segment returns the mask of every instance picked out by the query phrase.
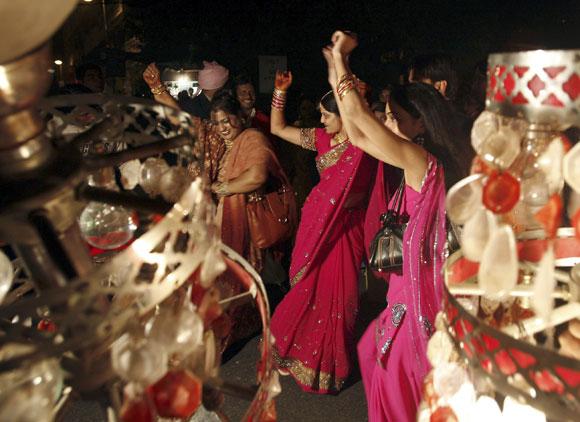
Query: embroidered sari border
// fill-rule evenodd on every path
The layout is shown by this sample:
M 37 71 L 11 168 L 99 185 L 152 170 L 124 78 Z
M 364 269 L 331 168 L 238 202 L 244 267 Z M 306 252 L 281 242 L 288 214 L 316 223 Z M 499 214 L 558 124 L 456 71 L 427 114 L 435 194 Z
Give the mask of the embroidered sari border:
M 316 159 L 316 165 L 317 169 L 320 174 L 330 167 L 334 165 L 338 162 L 342 155 L 350 145 L 350 142 L 346 141 L 337 145 Z
M 306 270 L 306 266 L 307 265 L 303 266 L 291 280 L 290 283 L 291 287 L 294 287 L 302 278 Z
M 282 358 L 279 354 L 275 346 L 272 348 L 273 358 L 279 368 L 289 371 L 296 381 L 314 391 L 322 391 L 337 392 L 341 390 L 344 384 L 345 379 L 335 377 L 333 374 L 322 371 L 318 371 L 307 366 L 300 360 L 292 358 Z
M 300 146 L 305 149 L 313 151 L 317 151 L 316 146 L 316 139 L 315 128 L 300 128 Z

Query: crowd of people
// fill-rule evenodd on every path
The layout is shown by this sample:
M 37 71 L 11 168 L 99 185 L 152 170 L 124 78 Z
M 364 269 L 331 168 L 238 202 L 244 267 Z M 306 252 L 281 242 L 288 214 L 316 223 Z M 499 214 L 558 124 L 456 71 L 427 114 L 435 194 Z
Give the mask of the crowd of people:
M 357 356 L 367 399 L 369 420 L 413 421 L 421 398 L 422 381 L 429 370 L 426 348 L 442 298 L 442 265 L 446 256 L 447 223 L 444 206 L 446 189 L 468 173 L 473 153 L 468 139 L 472 120 L 455 103 L 457 83 L 448 58 L 435 55 L 418 58 L 411 67 L 407 84 L 390 86 L 382 91 L 378 102 L 369 102 L 368 86 L 352 74 L 348 59 L 358 42 L 355 35 L 338 30 L 322 53 L 327 63 L 330 89 L 319 100 L 320 123 L 305 118 L 292 125 L 285 120 L 286 99 L 294 77 L 290 71 L 277 71 L 269 116 L 255 107 L 256 95 L 252 82 L 243 75 L 236 77 L 230 89 L 224 89 L 229 78 L 229 70 L 215 62 L 206 62 L 198 77 L 202 93 L 194 99 L 175 99 L 166 91 L 155 63 L 148 66 L 143 76 L 156 100 L 172 107 L 179 107 L 195 116 L 206 152 L 206 176 L 215 198 L 223 242 L 242 254 L 260 272 L 273 262 L 284 268 L 284 255 L 293 243 L 288 273 L 289 289 L 272 315 L 271 330 L 275 338 L 274 353 L 279 373 L 292 376 L 304 391 L 321 394 L 337 394 L 342 389 Z M 282 235 L 264 247 L 257 240 L 248 211 L 252 201 L 261 200 L 282 185 L 291 191 L 292 187 L 281 160 L 284 142 L 314 154 L 319 179 L 303 202 L 295 236 Z M 388 283 L 387 306 L 366 330 L 356 346 L 355 330 L 360 298 L 359 284 L 360 270 L 368 259 L 370 242 L 381 225 L 380 218 L 399 198 L 407 226 L 403 238 L 403 265 L 401 271 L 378 275 Z M 286 204 L 289 228 L 294 229 L 296 204 Z

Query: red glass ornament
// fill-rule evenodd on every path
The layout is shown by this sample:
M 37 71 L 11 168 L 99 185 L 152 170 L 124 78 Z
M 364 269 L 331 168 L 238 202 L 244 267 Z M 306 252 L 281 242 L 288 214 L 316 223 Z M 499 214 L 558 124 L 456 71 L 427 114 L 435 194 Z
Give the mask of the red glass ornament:
M 547 105 L 561 108 L 565 106 L 565 104 L 561 101 L 552 93 L 550 93 L 548 97 L 542 102 L 542 105 Z
M 513 375 L 517 371 L 517 367 L 511 358 L 506 350 L 501 350 L 495 355 L 494 359 L 500 370 L 504 375 Z
M 530 371 L 530 378 L 534 380 L 539 389 L 545 392 L 554 392 L 560 394 L 562 394 L 564 390 L 564 385 L 552 374 L 547 370 L 543 370 L 541 371 Z
M 44 331 L 53 333 L 57 331 L 57 328 L 55 323 L 49 319 L 41 319 L 37 325 L 37 329 L 40 331 Z
M 524 95 L 520 92 L 518 92 L 512 99 L 512 103 L 518 105 L 528 104 L 528 101 Z
M 580 371 L 578 370 L 556 366 L 555 371 L 570 387 L 575 388 L 580 385 Z
M 169 418 L 188 418 L 196 411 L 201 403 L 202 387 L 201 380 L 189 372 L 184 370 L 178 370 L 176 371 L 169 371 L 164 377 L 148 388 L 148 392 L 154 404 L 159 416 Z
M 121 421 L 126 422 L 154 422 L 154 413 L 148 400 L 144 397 L 136 399 L 132 400 L 126 400 L 121 409 L 120 413 L 120 417 Z
M 517 179 L 507 172 L 502 172 L 494 171 L 489 176 L 483 189 L 483 195 L 482 197 L 484 206 L 496 214 L 502 214 L 511 210 L 517 203 L 520 197 L 520 184 Z
M 486 347 L 489 351 L 493 351 L 498 348 L 500 344 L 498 340 L 486 334 L 482 334 L 481 337 Z
M 486 358 L 482 359 L 481 358 L 480 364 L 483 370 L 484 370 L 489 373 L 492 373 L 493 371 L 493 366 L 490 359 Z
M 535 97 L 538 97 L 540 93 L 545 87 L 546 86 L 544 82 L 536 75 L 534 75 L 534 76 L 528 83 L 528 87 L 532 92 Z
M 430 415 L 430 422 L 457 422 L 458 418 L 453 411 L 450 406 L 443 406 L 438 408 Z
M 560 195 L 554 193 L 550 198 L 547 204 L 542 207 L 534 216 L 536 220 L 542 224 L 548 238 L 552 239 L 556 236 L 556 232 L 562 221 L 563 203 Z
M 523 368 L 527 368 L 527 367 L 536 363 L 536 359 L 531 355 L 527 353 L 521 351 L 513 348 L 509 350 L 509 351 L 519 366 Z
M 551 79 L 555 79 L 559 74 L 565 70 L 566 70 L 566 66 L 554 66 L 550 67 L 546 67 L 542 69 L 548 74 Z
M 572 101 L 575 101 L 580 94 L 580 78 L 575 72 L 562 86 L 564 92 L 568 94 Z
M 511 73 L 508 73 L 505 79 L 504 80 L 504 86 L 506 94 L 509 96 L 512 94 L 513 90 L 515 87 L 515 81 Z

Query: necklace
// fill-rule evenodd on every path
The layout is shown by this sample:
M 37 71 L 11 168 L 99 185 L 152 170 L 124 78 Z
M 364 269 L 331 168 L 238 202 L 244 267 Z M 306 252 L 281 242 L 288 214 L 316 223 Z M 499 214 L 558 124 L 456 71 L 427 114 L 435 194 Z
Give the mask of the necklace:
M 226 151 L 229 151 L 232 147 L 234 143 L 234 141 L 232 140 L 227 140 L 222 138 L 226 147 Z
M 348 140 L 348 136 L 346 134 L 339 132 L 332 137 L 331 141 L 331 145 L 336 146 Z

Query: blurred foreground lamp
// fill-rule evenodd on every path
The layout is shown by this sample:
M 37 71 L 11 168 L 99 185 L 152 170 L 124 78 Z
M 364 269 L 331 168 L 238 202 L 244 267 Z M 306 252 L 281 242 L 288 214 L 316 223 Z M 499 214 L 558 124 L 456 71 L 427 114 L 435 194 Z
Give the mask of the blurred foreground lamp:
M 428 354 L 435 369 L 424 385 L 433 392 L 427 396 L 427 414 L 452 410 L 460 421 L 488 411 L 498 413 L 495 403 L 485 396 L 498 392 L 506 398 L 503 407 L 503 420 L 523 420 L 523 413 L 536 415 L 525 420 L 576 420 L 580 410 L 580 361 L 559 353 L 556 339 L 567 321 L 580 317 L 580 172 L 580 143 L 573 137 L 567 138 L 563 131 L 580 127 L 580 50 L 560 51 L 536 51 L 496 54 L 489 57 L 486 109 L 474 123 L 470 139 L 477 154 L 472 175 L 460 181 L 448 191 L 446 202 L 449 219 L 457 225 L 463 225 L 460 250 L 447 259 L 445 270 L 446 292 L 443 311 L 436 322 L 437 332 L 429 343 Z M 459 368 L 469 370 L 473 377 L 464 383 L 471 391 L 469 398 L 461 397 L 462 385 L 458 382 L 453 391 L 443 388 Z M 568 220 L 573 227 L 561 227 Z

